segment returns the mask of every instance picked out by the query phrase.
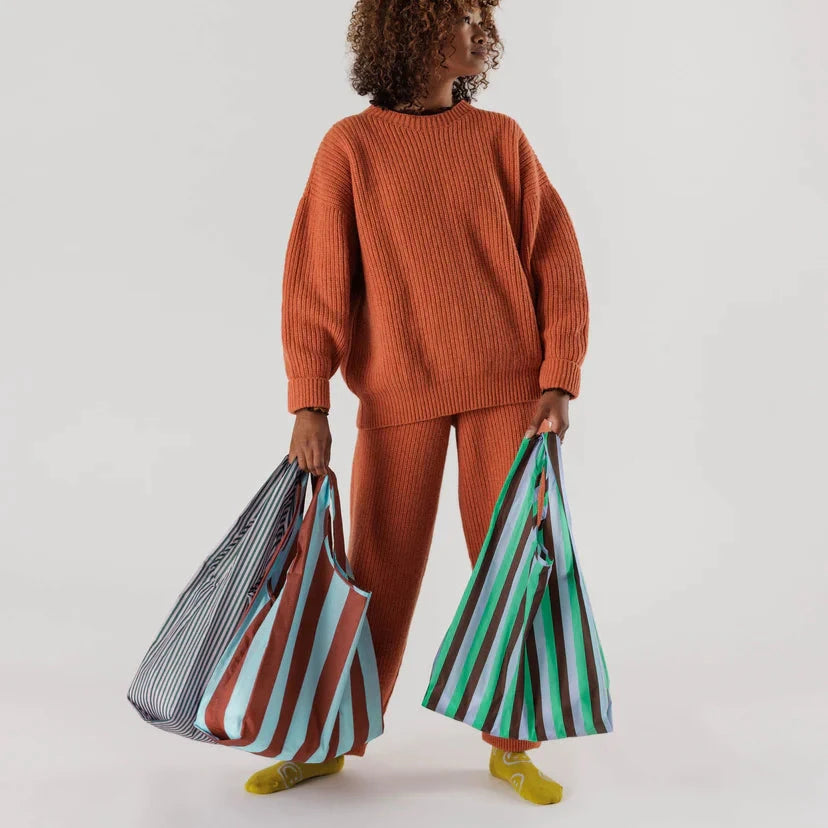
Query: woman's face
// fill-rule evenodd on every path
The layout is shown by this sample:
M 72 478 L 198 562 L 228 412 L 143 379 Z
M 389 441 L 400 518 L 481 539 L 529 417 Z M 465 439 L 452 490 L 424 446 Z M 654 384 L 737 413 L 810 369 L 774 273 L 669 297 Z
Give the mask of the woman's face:
M 481 13 L 477 7 L 470 7 L 458 20 L 455 26 L 453 39 L 446 51 L 445 63 L 448 68 L 444 70 L 455 76 L 472 76 L 483 72 L 485 68 L 488 42 L 486 32 L 481 26 Z

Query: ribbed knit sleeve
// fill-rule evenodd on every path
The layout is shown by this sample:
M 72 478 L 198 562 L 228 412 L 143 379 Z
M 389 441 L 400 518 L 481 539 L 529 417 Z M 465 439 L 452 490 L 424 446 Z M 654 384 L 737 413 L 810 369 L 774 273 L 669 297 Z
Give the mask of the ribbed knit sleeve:
M 331 128 L 324 136 L 316 152 L 305 188 L 296 211 L 286 250 L 281 303 L 282 345 L 287 378 L 287 408 L 292 413 L 305 406 L 330 406 L 329 380 L 336 372 L 347 349 L 356 272 L 360 264 L 359 241 L 356 229 L 349 160 L 346 146 L 335 129 Z
M 543 359 L 539 374 L 539 388 L 562 387 L 574 398 L 579 395 L 581 368 L 587 351 L 588 339 L 589 303 L 583 263 L 573 224 L 566 208 L 522 130 L 519 136 L 519 152 L 522 192 L 522 206 L 521 253 L 530 270 L 534 287 L 536 315 L 543 348 Z

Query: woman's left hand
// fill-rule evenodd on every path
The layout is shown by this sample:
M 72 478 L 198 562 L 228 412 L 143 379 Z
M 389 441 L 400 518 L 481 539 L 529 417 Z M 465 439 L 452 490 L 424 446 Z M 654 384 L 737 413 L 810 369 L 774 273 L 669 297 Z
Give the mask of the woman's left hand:
M 568 407 L 570 397 L 568 392 L 556 388 L 545 391 L 537 403 L 536 408 L 524 437 L 532 437 L 539 431 L 554 431 L 563 443 L 565 431 L 569 428 Z

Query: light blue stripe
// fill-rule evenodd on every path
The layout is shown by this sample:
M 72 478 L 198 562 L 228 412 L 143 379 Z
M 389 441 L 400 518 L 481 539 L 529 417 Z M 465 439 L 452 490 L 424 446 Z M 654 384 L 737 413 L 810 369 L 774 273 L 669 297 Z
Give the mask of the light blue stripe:
M 319 680 L 331 647 L 332 641 L 336 632 L 336 623 L 341 617 L 349 592 L 338 579 L 333 577 L 329 585 L 318 621 L 311 650 L 305 670 L 298 699 L 286 738 L 285 749 L 294 751 L 299 749 L 305 741 L 311 714 L 324 715 L 327 721 L 332 710 L 325 711 L 314 709 L 314 702 L 318 689 Z M 338 698 L 333 699 L 335 716 Z M 340 679 L 339 689 L 342 683 Z
M 243 721 L 248 707 L 253 689 L 260 671 L 262 659 L 271 637 L 272 630 L 278 611 L 280 601 L 278 599 L 269 611 L 267 616 L 254 635 L 250 646 L 245 656 L 230 698 L 225 710 L 224 729 L 230 739 L 236 739 L 241 738 Z
M 539 605 L 533 624 L 533 630 L 535 638 L 535 650 L 539 667 L 539 679 L 541 690 L 541 719 L 548 738 L 556 732 L 555 728 L 551 693 L 550 689 L 552 678 L 549 667 L 549 656 L 541 607 Z
M 345 682 L 339 710 L 338 720 L 339 728 L 339 738 L 335 755 L 339 755 L 348 751 L 354 746 L 354 725 L 352 691 L 352 684 L 349 678 Z
M 379 683 L 377 661 L 369 624 L 365 623 L 359 638 L 358 647 L 358 652 L 363 675 L 364 690 L 368 712 L 369 728 L 369 739 L 381 734 L 383 730 L 381 699 L 381 689 Z

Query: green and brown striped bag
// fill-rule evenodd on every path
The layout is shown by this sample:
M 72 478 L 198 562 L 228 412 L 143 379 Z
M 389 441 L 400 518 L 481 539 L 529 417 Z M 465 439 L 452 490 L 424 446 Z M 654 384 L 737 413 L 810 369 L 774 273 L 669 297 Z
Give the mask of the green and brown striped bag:
M 538 741 L 613 732 L 609 676 L 570 528 L 572 521 L 564 487 L 560 438 L 554 432 L 544 431 L 524 438 L 500 493 L 482 549 L 451 624 L 434 659 L 429 684 L 421 705 L 495 736 Z

